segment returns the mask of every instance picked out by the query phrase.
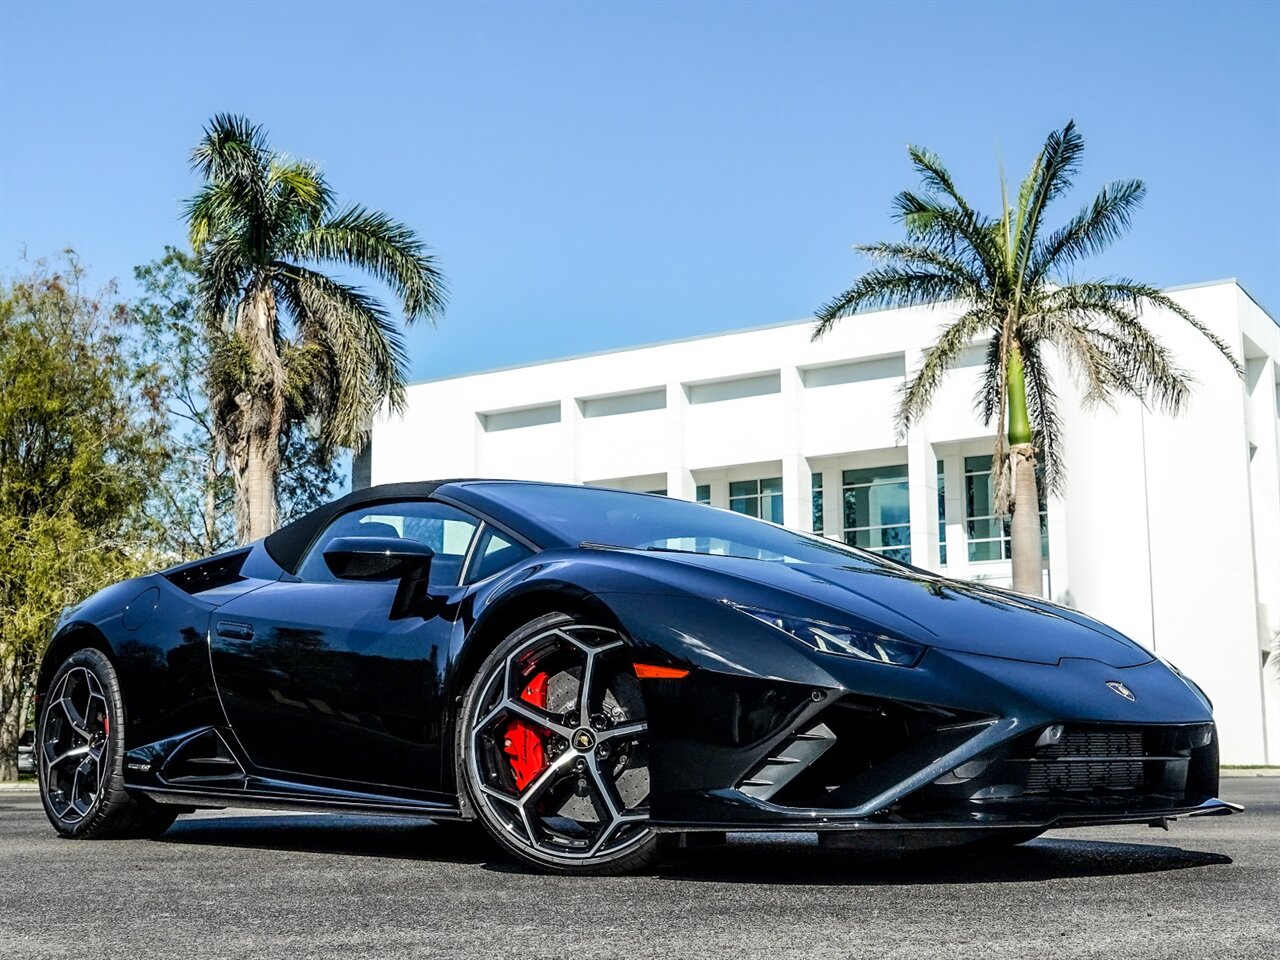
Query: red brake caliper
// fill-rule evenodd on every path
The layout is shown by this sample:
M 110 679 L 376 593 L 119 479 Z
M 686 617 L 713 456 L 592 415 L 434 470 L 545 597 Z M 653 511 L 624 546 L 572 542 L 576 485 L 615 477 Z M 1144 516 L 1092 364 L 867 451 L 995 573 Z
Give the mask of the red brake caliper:
M 515 717 L 507 725 L 504 737 L 504 751 L 509 758 L 517 789 L 522 792 L 547 766 L 541 733 L 537 727 L 520 717 Z M 545 709 L 548 675 L 544 672 L 539 672 L 520 693 L 520 699 L 539 709 Z

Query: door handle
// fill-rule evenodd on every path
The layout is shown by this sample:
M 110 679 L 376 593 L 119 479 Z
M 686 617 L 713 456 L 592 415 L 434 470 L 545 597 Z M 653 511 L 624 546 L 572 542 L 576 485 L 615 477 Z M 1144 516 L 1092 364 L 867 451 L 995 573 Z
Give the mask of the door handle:
M 217 622 L 216 631 L 219 636 L 228 639 L 244 641 L 251 640 L 254 634 L 253 627 L 249 624 L 235 621 L 221 620 Z

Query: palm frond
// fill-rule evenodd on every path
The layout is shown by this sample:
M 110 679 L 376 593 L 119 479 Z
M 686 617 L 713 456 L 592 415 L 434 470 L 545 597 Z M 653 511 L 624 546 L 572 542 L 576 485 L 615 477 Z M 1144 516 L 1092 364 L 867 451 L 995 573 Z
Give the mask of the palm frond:
M 950 275 L 929 270 L 892 266 L 883 266 L 867 272 L 852 287 L 830 301 L 818 311 L 812 339 L 816 340 L 826 333 L 838 320 L 864 310 L 938 303 L 964 295 L 968 286 Z
M 217 231 L 221 231 L 224 225 L 241 220 L 246 214 L 241 208 L 239 193 L 227 181 L 209 182 L 185 204 L 185 216 L 189 224 L 189 238 L 192 249 L 198 253 Z
M 994 320 L 985 308 L 978 307 L 969 310 L 944 328 L 926 353 L 920 369 L 903 384 L 895 417 L 895 430 L 900 439 L 913 424 L 926 413 L 946 374 L 977 335 Z
M 197 251 L 214 235 L 239 234 L 245 240 L 244 247 L 257 253 L 257 259 L 261 262 L 267 235 L 268 199 L 264 188 L 271 157 L 262 129 L 249 123 L 244 117 L 223 114 L 214 118 L 193 154 L 192 165 L 206 179 L 206 187 L 187 204 L 191 243 Z
M 1036 286 L 1049 278 L 1050 274 L 1086 256 L 1100 254 L 1130 227 L 1132 215 L 1140 207 L 1146 192 L 1144 184 L 1137 179 L 1111 183 L 1100 191 L 1089 206 L 1080 211 L 1072 220 L 1042 240 L 1037 240 L 1032 251 L 1027 274 L 1027 285 Z
M 974 398 L 974 411 L 983 424 L 989 426 L 999 411 L 1005 388 L 1005 372 L 1007 368 L 1007 359 L 1002 348 L 1004 339 L 999 333 L 995 333 L 988 339 L 981 380 Z
M 974 212 L 956 186 L 950 174 L 939 156 L 926 148 L 909 144 L 908 151 L 912 164 L 916 169 L 926 190 L 944 194 L 954 204 L 956 209 L 969 218 L 974 218 Z
M 854 248 L 876 262 L 931 269 L 955 279 L 958 285 L 969 288 L 969 295 L 976 299 L 982 296 L 983 277 L 980 273 L 976 273 L 972 264 L 963 258 L 920 243 L 904 243 L 883 242 L 867 245 L 859 245 Z
M 1114 380 L 1110 390 L 1151 402 L 1167 412 L 1176 414 L 1189 398 L 1193 378 L 1177 365 L 1170 350 L 1140 322 L 1137 307 L 1122 300 L 1112 300 L 1088 295 L 1087 284 L 1057 289 L 1046 300 L 1046 310 L 1034 322 L 1056 342 L 1066 328 L 1078 329 L 1109 356 Z M 1106 323 L 1106 328 L 1098 327 L 1099 322 Z
M 224 181 L 251 178 L 264 168 L 268 147 L 264 130 L 241 115 L 217 114 L 206 127 L 199 143 L 192 153 L 191 167 L 207 181 Z
M 241 252 L 233 240 L 217 236 L 203 247 L 198 260 L 198 283 L 196 289 L 197 314 L 202 323 L 208 328 L 215 329 L 223 327 L 233 307 L 242 296 L 249 272 Z
M 1052 311 L 1039 314 L 1034 324 L 1035 340 L 1052 341 L 1081 385 L 1083 405 L 1087 408 L 1100 406 L 1113 407 L 1115 395 L 1119 392 L 1127 392 L 1125 379 L 1116 364 L 1116 351 L 1110 335 L 1104 330 L 1092 325 L 1088 317 L 1081 318 L 1064 311 Z
M 1157 288 L 1126 278 L 1074 282 L 1048 294 L 1050 301 L 1056 300 L 1060 302 L 1069 299 L 1083 309 L 1089 304 L 1098 305 L 1111 304 L 1126 307 L 1135 318 L 1145 309 L 1155 308 L 1168 310 L 1198 331 L 1231 365 L 1237 376 L 1244 377 L 1244 371 L 1230 346 L 1226 343 L 1182 305 Z
M 331 210 L 334 203 L 334 195 L 320 169 L 312 163 L 299 161 L 289 161 L 276 157 L 271 162 L 267 178 L 267 189 L 275 204 L 279 209 L 281 222 L 295 229 L 300 230 L 318 225 Z
M 902 191 L 894 200 L 895 219 L 903 223 L 911 240 L 925 244 L 950 256 L 962 258 L 973 269 L 978 269 L 992 286 L 998 281 L 1000 254 L 995 238 L 999 226 L 989 219 L 957 207 L 942 203 L 931 197 L 919 195 L 910 191 Z
M 393 410 L 402 410 L 408 359 L 398 327 L 377 300 L 358 289 L 338 282 L 316 271 L 280 262 L 278 287 L 281 297 L 293 315 L 303 343 L 314 344 L 324 351 L 328 364 L 325 378 L 313 374 L 312 395 L 323 423 L 322 438 L 331 445 L 358 446 L 363 443 L 374 414 L 385 398 Z
M 1019 227 L 1019 243 L 1016 253 L 1016 264 L 1019 275 L 1025 278 L 1031 253 L 1035 245 L 1044 211 L 1052 201 L 1070 189 L 1083 154 L 1084 142 L 1072 119 L 1061 131 L 1051 131 L 1033 169 L 1034 185 L 1028 187 L 1029 195 L 1025 218 Z
M 1028 174 L 1020 184 L 1016 207 L 1012 212 L 1013 227 L 1011 229 L 1007 253 L 1012 253 L 1021 248 L 1021 238 L 1028 216 L 1035 190 L 1041 174 L 1043 162 L 1043 150 L 1037 156 Z
M 300 233 L 290 241 L 287 252 L 295 257 L 314 262 L 333 262 L 365 270 L 390 286 L 401 300 L 408 321 L 423 319 L 431 321 L 443 311 L 447 298 L 444 279 L 437 268 L 435 259 L 412 229 L 382 213 L 355 205 L 321 224 Z

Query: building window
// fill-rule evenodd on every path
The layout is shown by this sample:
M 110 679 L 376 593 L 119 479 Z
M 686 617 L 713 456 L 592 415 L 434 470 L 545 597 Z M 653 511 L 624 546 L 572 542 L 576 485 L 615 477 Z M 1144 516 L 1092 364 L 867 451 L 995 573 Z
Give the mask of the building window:
M 937 462 L 937 491 L 938 513 L 939 563 L 942 567 L 947 564 L 946 520 L 945 497 L 944 462 L 940 458 Z
M 815 534 L 822 535 L 824 531 L 823 486 L 823 476 L 821 472 L 816 472 L 811 475 L 812 479 L 812 530 Z
M 695 499 L 698 504 L 711 505 L 711 488 L 710 484 L 700 484 L 696 486 Z
M 731 482 L 729 486 L 729 506 L 732 511 L 781 524 L 783 520 L 782 481 L 780 477 L 765 479 Z
M 996 516 L 994 506 L 994 479 L 992 469 L 992 455 L 965 457 L 966 526 L 969 562 L 981 562 L 1006 560 L 1011 558 L 1010 519 Z M 1040 520 L 1042 557 L 1048 557 L 1047 518 L 1043 490 L 1040 488 Z
M 656 489 L 644 491 L 645 493 L 654 495 L 667 496 L 667 488 L 661 488 L 660 489 Z
M 844 542 L 906 562 L 911 561 L 908 474 L 906 464 L 843 471 Z

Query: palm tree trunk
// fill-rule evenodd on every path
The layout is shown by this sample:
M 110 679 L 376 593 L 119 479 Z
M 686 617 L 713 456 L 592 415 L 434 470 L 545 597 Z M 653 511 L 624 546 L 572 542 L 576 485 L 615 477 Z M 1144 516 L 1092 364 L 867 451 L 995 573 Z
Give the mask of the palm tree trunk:
M 1024 370 L 1019 347 L 1013 343 L 1009 356 L 1007 383 L 1008 401 L 1008 432 L 1010 467 L 1012 475 L 1011 549 L 1013 590 L 1033 596 L 1043 596 L 1042 558 L 1035 451 L 1027 410 Z
M 24 696 L 23 670 L 17 655 L 0 662 L 0 782 L 9 782 L 17 780 L 17 748 L 23 727 L 25 701 Z
M 230 451 L 236 495 L 237 538 L 241 544 L 260 539 L 277 529 L 279 514 L 277 491 L 280 456 L 280 437 L 284 426 L 283 368 L 277 347 L 276 328 L 277 322 L 274 292 L 268 283 L 252 285 L 240 307 L 237 319 L 237 333 L 248 346 L 254 369 L 250 385 L 236 399 L 240 421 L 237 441 Z

